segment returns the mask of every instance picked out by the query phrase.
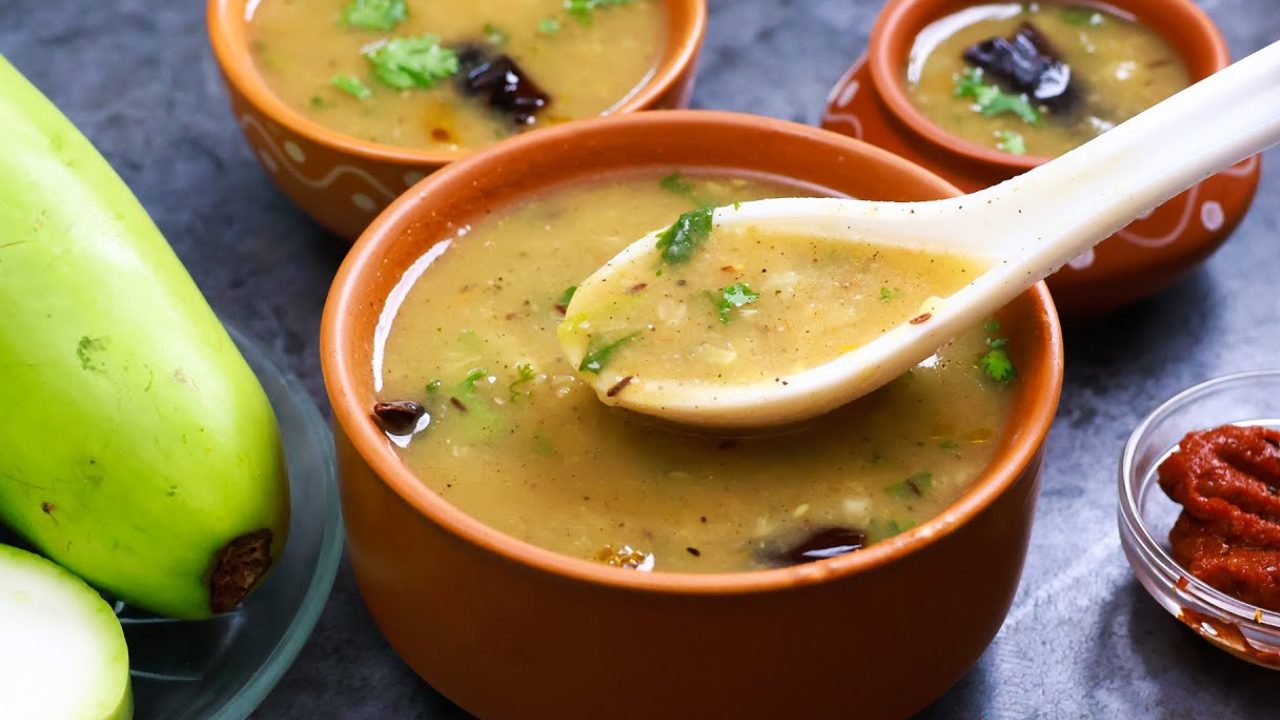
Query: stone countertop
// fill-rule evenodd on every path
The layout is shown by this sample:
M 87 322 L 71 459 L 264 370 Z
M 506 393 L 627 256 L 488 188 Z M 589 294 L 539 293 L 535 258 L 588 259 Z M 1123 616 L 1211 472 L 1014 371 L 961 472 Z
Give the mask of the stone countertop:
M 1228 372 L 1280 366 L 1280 303 L 1274 293 L 1240 290 L 1274 288 L 1280 265 L 1275 239 L 1280 218 L 1280 163 L 1270 158 L 1254 208 L 1229 244 L 1186 281 L 1154 299 L 1108 317 L 1067 327 L 1067 377 L 1057 423 L 1049 439 L 1036 522 L 1020 590 L 1005 625 L 978 665 L 922 718 L 1277 717 L 1280 713 L 1278 676 L 1229 657 L 1198 639 L 1148 597 L 1129 573 L 1116 532 L 1116 471 L 1122 443 L 1140 418 L 1162 400 L 1192 383 Z M 135 190 L 222 317 L 285 356 L 319 403 L 325 407 L 317 350 L 318 321 L 329 281 L 345 249 L 289 203 L 259 169 L 232 120 L 204 32 L 204 2 L 0 0 L 0 51 L 42 88 L 91 138 Z M 830 87 L 864 45 L 880 3 L 875 0 L 711 0 L 711 22 L 694 104 L 816 123 Z M 260 718 L 464 718 L 464 714 L 415 676 L 381 640 L 361 602 L 345 562 L 325 612 L 299 660 L 254 716 Z M 1280 37 L 1280 18 L 1270 0 L 1203 0 L 1202 4 L 1224 30 L 1236 58 Z

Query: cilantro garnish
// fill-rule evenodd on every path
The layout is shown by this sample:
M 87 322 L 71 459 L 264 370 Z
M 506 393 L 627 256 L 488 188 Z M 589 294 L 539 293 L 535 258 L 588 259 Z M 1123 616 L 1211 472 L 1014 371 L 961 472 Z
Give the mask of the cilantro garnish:
M 896 519 L 891 517 L 891 519 L 880 521 L 872 524 L 870 535 L 880 541 L 902 534 L 915 527 L 915 520 L 908 518 Z
M 406 19 L 408 14 L 406 0 L 351 0 L 342 11 L 343 22 L 348 26 L 371 30 L 385 31 L 392 30 Z
M 1087 25 L 1092 26 L 1098 26 L 1103 24 L 1104 18 L 1101 13 L 1091 8 L 1080 6 L 1073 6 L 1062 9 L 1061 14 L 1063 20 L 1069 24 L 1079 26 Z
M 880 289 L 879 298 L 880 300 L 886 302 L 896 299 L 901 296 L 902 291 L 896 288 L 892 289 L 887 287 L 883 287 Z
M 703 208 L 714 206 L 716 202 L 695 195 L 695 184 L 679 173 L 673 173 L 662 178 L 659 183 L 660 187 L 665 191 L 688 198 L 696 207 Z
M 459 71 L 459 62 L 455 52 L 440 45 L 439 38 L 431 34 L 418 37 L 396 38 L 367 50 L 364 55 L 371 65 L 375 75 L 384 84 L 397 89 L 407 89 L 416 87 L 431 88 Z
M 954 91 L 956 97 L 973 99 L 982 115 L 986 117 L 992 117 L 1007 113 L 1015 114 L 1027 124 L 1037 124 L 1040 119 L 1040 113 L 1025 95 L 1005 93 L 997 85 L 985 83 L 982 70 L 970 67 L 957 78 Z
M 500 27 L 490 22 L 483 25 L 483 33 L 487 42 L 498 47 L 504 46 L 510 39 L 509 33 Z
M 558 302 L 559 305 L 567 308 L 576 293 L 578 287 L 576 286 L 570 286 L 564 290 Z
M 1016 369 L 1004 349 L 996 348 L 989 351 L 979 359 L 979 366 L 994 380 L 1004 383 L 1011 383 L 1016 377 Z
M 909 500 L 921 497 L 932 487 L 932 474 L 924 471 L 915 473 L 904 480 L 892 484 L 885 489 L 888 494 L 899 499 Z
M 532 381 L 537 376 L 530 362 L 517 365 L 517 379 L 511 383 L 508 388 L 511 402 L 515 402 L 521 395 L 520 386 Z
M 432 395 L 438 394 L 443 385 L 442 381 L 438 379 L 434 379 L 427 384 L 425 389 L 427 394 Z
M 717 295 L 713 295 L 712 298 L 716 305 L 720 321 L 728 324 L 732 319 L 732 311 L 754 302 L 760 298 L 759 294 L 752 290 L 744 281 L 721 289 Z
M 1008 339 L 1001 337 L 995 337 L 987 339 L 988 351 L 978 359 L 978 366 L 992 379 L 998 382 L 1006 384 L 1013 382 L 1017 375 L 1016 369 L 1006 350 Z M 989 334 L 999 330 L 999 324 L 992 320 L 984 326 Z
M 553 35 L 559 32 L 561 28 L 560 21 L 554 18 L 543 18 L 538 25 L 538 32 L 544 35 Z
M 477 382 L 482 379 L 487 375 L 487 370 L 480 368 L 473 368 L 466 375 L 462 382 L 462 386 L 466 391 L 471 392 L 475 390 Z
M 1005 129 L 998 132 L 999 140 L 996 147 L 999 149 L 1014 155 L 1024 155 L 1026 152 L 1025 140 L 1021 134 L 1014 131 Z
M 940 448 L 946 450 L 953 450 L 959 448 L 959 443 L 953 440 L 943 440 L 939 445 Z
M 672 173 L 662 178 L 659 183 L 660 187 L 665 190 L 674 194 L 681 195 L 689 195 L 693 192 L 694 188 L 693 184 L 683 176 L 678 173 Z
M 349 75 L 334 75 L 330 80 L 331 86 L 360 100 L 364 100 L 372 96 L 372 91 L 357 77 Z
M 578 370 L 598 374 L 614 353 L 626 344 L 641 334 L 638 330 L 588 352 L 579 365 Z
M 679 219 L 658 236 L 656 246 L 661 252 L 663 261 L 669 264 L 678 264 L 688 261 L 692 255 L 709 237 L 713 227 L 714 208 L 702 208 L 682 214 Z
M 596 10 L 605 7 L 627 5 L 636 0 L 564 0 L 564 8 L 575 20 L 584 25 L 590 25 L 593 21 L 592 13 Z
M 989 334 L 993 334 L 999 331 L 1001 327 L 1000 323 L 994 319 L 988 319 L 983 326 L 984 330 Z

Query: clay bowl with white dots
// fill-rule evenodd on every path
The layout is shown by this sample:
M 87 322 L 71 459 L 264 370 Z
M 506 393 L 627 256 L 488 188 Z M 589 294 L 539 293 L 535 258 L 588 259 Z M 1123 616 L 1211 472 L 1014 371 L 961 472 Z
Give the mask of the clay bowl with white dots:
M 332 130 L 305 117 L 274 95 L 252 60 L 248 27 L 258 0 L 208 0 L 207 18 L 210 40 L 228 90 L 231 109 L 255 156 L 278 187 L 320 224 L 349 241 L 353 241 L 389 203 L 432 172 L 481 150 L 433 150 L 380 144 Z M 706 26 L 705 0 L 665 0 L 668 21 L 667 42 L 655 68 L 642 85 L 608 112 L 614 114 L 686 106 L 692 90 L 694 70 Z
M 848 69 L 829 94 L 822 127 L 875 144 L 934 171 L 967 193 L 985 188 L 1038 166 L 1050 158 L 1010 154 L 960 138 L 929 120 L 909 99 L 905 82 L 906 64 L 916 38 L 929 24 L 968 7 L 992 0 L 889 0 L 873 27 L 867 52 Z M 1221 246 L 1245 215 L 1253 199 L 1260 176 L 1260 158 L 1255 156 L 1211 177 L 1145 215 L 1052 275 L 1047 282 L 1060 312 L 1068 316 L 1109 310 L 1151 296 L 1183 277 Z M 1227 44 L 1212 20 L 1191 0 L 1105 0 L 1107 9 L 1134 19 L 1161 34 L 1183 58 L 1193 83 L 1223 68 L 1231 62 Z

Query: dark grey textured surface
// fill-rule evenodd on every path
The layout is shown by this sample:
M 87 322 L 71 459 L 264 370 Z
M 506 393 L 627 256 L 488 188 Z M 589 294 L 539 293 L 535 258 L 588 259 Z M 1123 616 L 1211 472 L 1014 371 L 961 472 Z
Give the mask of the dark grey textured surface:
M 1253 212 L 1229 244 L 1188 281 L 1151 301 L 1101 320 L 1068 327 L 1067 383 L 1057 424 L 1050 438 L 1037 520 L 1019 595 L 1004 628 L 976 668 L 926 714 L 927 718 L 1253 718 L 1280 717 L 1280 677 L 1235 660 L 1201 642 L 1149 599 L 1129 574 L 1115 531 L 1115 473 L 1122 442 L 1139 418 L 1165 397 L 1195 381 L 1232 371 L 1280 366 L 1280 303 L 1275 292 L 1280 263 L 1275 231 L 1280 218 L 1280 164 L 1270 158 Z M 43 88 L 107 155 L 149 209 L 221 315 L 282 353 L 323 405 L 316 337 L 323 298 L 344 249 L 290 205 L 261 172 L 233 124 L 204 34 L 203 3 L 196 0 L 0 0 L 0 51 Z M 698 106 L 749 111 L 813 123 L 818 118 L 828 89 L 862 47 L 879 4 L 874 0 L 711 0 L 712 21 L 695 101 Z M 325 614 L 298 662 L 260 709 L 260 718 L 460 718 L 465 716 L 408 671 L 376 633 L 344 564 Z M 1275 0 L 1205 0 L 1204 6 L 1223 27 L 1237 58 L 1280 36 Z

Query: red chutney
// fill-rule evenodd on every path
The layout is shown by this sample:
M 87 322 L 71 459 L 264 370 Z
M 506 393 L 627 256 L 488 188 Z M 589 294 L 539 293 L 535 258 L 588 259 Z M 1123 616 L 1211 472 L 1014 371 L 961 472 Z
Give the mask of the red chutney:
M 1243 427 L 1228 425 L 1216 429 L 1189 433 L 1176 451 L 1158 467 L 1159 483 L 1169 497 L 1185 507 L 1169 536 L 1175 560 L 1197 578 L 1214 587 L 1245 602 L 1274 611 L 1280 611 L 1280 432 L 1257 426 Z

